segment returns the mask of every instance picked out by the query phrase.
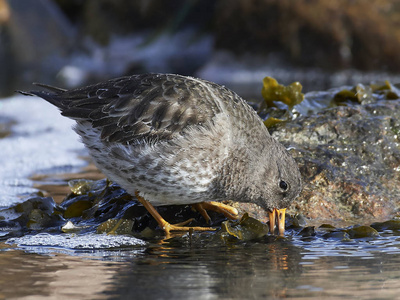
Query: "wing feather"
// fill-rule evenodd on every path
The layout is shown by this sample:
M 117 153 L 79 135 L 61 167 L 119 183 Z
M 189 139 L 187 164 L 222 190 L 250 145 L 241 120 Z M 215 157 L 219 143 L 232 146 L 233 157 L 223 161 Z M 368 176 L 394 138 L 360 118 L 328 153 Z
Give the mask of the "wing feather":
M 184 134 L 186 128 L 195 125 L 200 126 L 207 121 L 212 119 L 220 112 L 210 88 L 203 81 L 178 75 L 162 74 L 145 74 L 118 78 L 94 85 L 72 90 L 64 90 L 51 87 L 50 92 L 36 91 L 29 92 L 41 97 L 55 105 L 61 110 L 62 115 L 69 117 L 78 121 L 86 121 L 91 122 L 92 126 L 101 129 L 101 139 L 111 142 L 131 143 L 138 139 L 156 140 L 169 139 L 178 134 Z

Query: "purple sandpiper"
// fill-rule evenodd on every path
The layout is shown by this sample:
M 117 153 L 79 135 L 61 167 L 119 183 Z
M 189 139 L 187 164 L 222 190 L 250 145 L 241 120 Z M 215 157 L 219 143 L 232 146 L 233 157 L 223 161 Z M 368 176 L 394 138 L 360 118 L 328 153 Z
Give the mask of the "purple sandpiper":
M 209 228 L 197 227 L 185 227 L 186 223 L 173 225 L 164 220 L 153 206 L 168 205 L 193 204 L 207 216 L 204 209 L 215 209 L 231 216 L 238 212 L 219 202 L 226 200 L 255 203 L 269 212 L 271 233 L 275 231 L 275 222 L 278 221 L 279 234 L 283 235 L 285 210 L 298 195 L 302 187 L 298 166 L 283 145 L 271 137 L 260 117 L 240 96 L 223 86 L 202 79 L 170 74 L 144 74 L 118 78 L 85 87 L 69 90 L 38 84 L 48 91 L 34 91 L 21 93 L 40 96 L 60 109 L 61 114 L 76 121 L 75 131 L 79 134 L 98 168 L 112 181 L 116 182 L 129 193 L 136 196 L 158 222 L 161 228 L 167 233 L 172 230 L 203 230 Z

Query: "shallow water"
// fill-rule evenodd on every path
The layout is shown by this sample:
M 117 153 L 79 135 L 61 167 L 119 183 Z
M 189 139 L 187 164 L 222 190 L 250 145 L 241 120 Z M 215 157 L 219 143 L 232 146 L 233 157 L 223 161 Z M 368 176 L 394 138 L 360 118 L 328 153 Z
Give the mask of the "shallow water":
M 289 231 L 286 239 L 239 243 L 222 247 L 215 247 L 207 244 L 207 239 L 202 239 L 201 243 L 190 244 L 186 238 L 175 239 L 113 249 L 70 249 L 61 247 L 29 246 L 21 245 L 10 250 L 10 245 L 2 243 L 0 255 L 0 296 L 8 299 L 28 296 L 38 299 L 44 298 L 53 299 L 64 297 L 71 299 L 249 299 L 274 298 L 287 298 L 306 299 L 314 297 L 380 299 L 394 299 L 400 291 L 400 238 L 390 233 L 383 233 L 377 238 L 356 240 L 345 242 L 314 237 L 289 236 L 295 232 Z

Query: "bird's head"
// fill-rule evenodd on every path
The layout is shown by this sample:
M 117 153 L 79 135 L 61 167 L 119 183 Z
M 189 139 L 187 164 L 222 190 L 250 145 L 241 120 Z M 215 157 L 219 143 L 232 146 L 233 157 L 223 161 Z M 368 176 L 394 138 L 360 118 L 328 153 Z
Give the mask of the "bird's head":
M 258 190 L 258 195 L 254 202 L 269 212 L 270 226 L 271 234 L 275 229 L 275 221 L 277 221 L 280 235 L 283 235 L 285 226 L 285 210 L 301 192 L 302 186 L 301 175 L 297 164 L 284 146 L 278 142 L 271 138 L 272 142 L 269 143 L 269 146 L 264 148 L 262 152 L 263 154 L 260 158 L 257 178 L 260 178 L 256 184 L 256 190 Z
M 256 204 L 269 212 L 270 220 L 270 230 L 274 233 L 275 225 L 275 220 L 277 215 L 281 216 L 278 221 L 280 234 L 283 235 L 284 229 L 284 215 L 285 210 L 301 192 L 302 188 L 301 175 L 297 164 L 284 146 L 270 136 L 264 142 L 257 145 L 259 148 L 254 151 L 247 150 L 248 156 L 245 160 L 245 167 L 238 169 L 235 182 L 240 183 L 233 187 L 234 192 L 232 193 L 234 200 L 245 202 L 251 202 Z

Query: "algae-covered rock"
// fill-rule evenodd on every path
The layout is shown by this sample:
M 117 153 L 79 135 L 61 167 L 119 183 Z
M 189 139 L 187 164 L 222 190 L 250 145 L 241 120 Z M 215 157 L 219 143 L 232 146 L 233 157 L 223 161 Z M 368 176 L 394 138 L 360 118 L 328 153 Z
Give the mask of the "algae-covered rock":
M 391 219 L 393 220 L 389 220 L 382 222 L 376 222 L 372 224 L 371 223 L 371 227 L 377 230 L 377 231 L 381 231 L 388 230 L 400 232 L 400 220 L 398 219 Z
M 236 239 L 242 241 L 246 241 L 256 239 L 267 235 L 269 231 L 269 227 L 265 224 L 256 219 L 251 217 L 246 213 L 242 217 L 239 222 L 230 221 L 226 221 L 221 224 L 221 231 L 218 233 L 223 241 L 227 241 L 232 239 Z
M 361 238 L 374 237 L 379 235 L 378 231 L 370 226 L 366 226 L 364 225 L 362 226 L 354 226 L 346 230 L 346 231 L 349 235 L 350 238 L 354 239 Z
M 38 195 L 28 198 L 22 202 L 17 204 L 0 210 L 0 231 L 4 233 L 15 234 L 18 232 L 22 232 L 30 230 L 40 230 L 58 226 L 63 223 L 62 215 L 62 209 L 56 204 L 52 198 Z
M 372 92 L 373 92 L 371 87 L 370 86 L 366 86 L 362 84 L 358 84 L 358 85 L 350 90 L 344 89 L 335 94 L 333 101 L 338 105 L 341 105 L 347 101 L 350 101 L 361 104 L 366 104 L 370 103 L 375 102 L 373 96 Z
M 83 212 L 89 209 L 93 206 L 93 202 L 91 199 L 83 198 L 84 199 L 75 201 L 68 206 L 66 208 L 63 214 L 64 217 L 68 219 L 70 218 L 79 217 L 80 217 L 85 213 Z
M 400 98 L 400 90 L 396 86 L 391 84 L 389 81 L 386 81 L 382 83 L 375 83 L 368 85 L 358 84 L 350 89 L 343 88 L 335 94 L 332 100 L 331 105 L 351 105 L 351 103 L 360 104 L 367 104 L 375 102 L 379 100 L 394 100 Z

